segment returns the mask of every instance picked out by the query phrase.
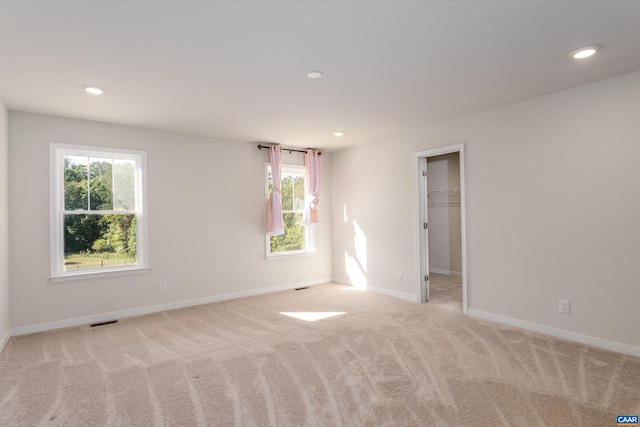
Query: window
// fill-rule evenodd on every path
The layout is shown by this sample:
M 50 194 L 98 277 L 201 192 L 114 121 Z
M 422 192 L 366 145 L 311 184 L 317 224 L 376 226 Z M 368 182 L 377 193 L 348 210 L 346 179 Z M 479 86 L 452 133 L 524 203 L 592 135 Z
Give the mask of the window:
M 50 147 L 51 213 L 51 280 L 107 273 L 119 273 L 147 268 L 145 206 L 146 152 L 51 143 Z
M 272 257 L 296 254 L 306 254 L 315 252 L 314 227 L 306 227 L 300 224 L 308 198 L 305 180 L 305 167 L 282 164 L 281 186 L 283 219 L 285 234 L 278 236 L 266 236 L 266 249 L 267 257 Z M 266 166 L 267 196 L 272 187 L 271 167 L 268 163 Z

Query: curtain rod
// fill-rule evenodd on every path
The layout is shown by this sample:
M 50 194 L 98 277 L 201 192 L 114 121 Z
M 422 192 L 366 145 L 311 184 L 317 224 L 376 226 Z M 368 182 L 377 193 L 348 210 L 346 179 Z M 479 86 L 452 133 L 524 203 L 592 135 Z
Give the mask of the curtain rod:
M 295 149 L 287 148 L 282 147 L 281 150 L 283 151 L 287 151 L 291 154 L 292 152 L 296 152 L 305 153 L 308 151 L 304 150 L 299 150 Z M 257 147 L 261 150 L 264 148 L 264 149 L 268 149 L 271 147 L 259 144 Z M 321 155 L 323 153 L 317 153 Z

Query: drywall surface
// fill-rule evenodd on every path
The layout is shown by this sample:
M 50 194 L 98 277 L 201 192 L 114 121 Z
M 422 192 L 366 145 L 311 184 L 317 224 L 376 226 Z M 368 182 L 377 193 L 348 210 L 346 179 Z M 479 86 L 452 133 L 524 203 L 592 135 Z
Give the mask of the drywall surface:
M 8 246 L 9 242 L 8 211 L 8 180 L 9 176 L 8 165 L 8 113 L 3 103 L 0 100 L 0 352 L 8 339 L 10 328 L 9 305 L 9 250 Z
M 369 286 L 417 296 L 417 203 L 414 152 L 464 142 L 466 170 L 468 302 L 471 309 L 639 348 L 640 262 L 640 198 L 638 194 L 640 166 L 640 71 L 469 116 L 366 145 L 332 153 L 333 252 L 334 278 L 346 281 L 358 278 Z M 347 261 L 355 257 L 354 224 L 362 231 L 367 266 Z M 571 300 L 571 315 L 558 313 L 558 299 Z M 404 282 L 396 281 L 397 272 L 404 272 Z
M 429 245 L 429 268 L 431 272 L 446 274 L 461 274 L 462 270 L 461 245 L 461 218 L 460 191 L 450 191 L 460 189 L 460 165 L 458 152 L 427 158 L 427 187 L 430 197 L 428 203 Z
M 317 253 L 313 255 L 271 260 L 265 260 L 265 164 L 269 158 L 268 151 L 259 151 L 253 143 L 222 141 L 145 129 L 9 111 L 10 208 L 11 230 L 10 262 L 11 266 L 11 328 L 17 328 L 145 307 L 163 305 L 230 294 L 248 294 L 261 289 L 329 280 L 331 276 L 331 231 L 330 198 L 322 196 L 317 227 Z M 150 273 L 52 283 L 49 279 L 49 142 L 124 148 L 147 151 L 148 227 Z M 304 164 L 303 153 L 283 153 L 283 163 Z M 326 154 L 323 183 L 326 192 L 330 187 L 330 154 Z M 158 282 L 167 282 L 167 293 L 158 293 Z

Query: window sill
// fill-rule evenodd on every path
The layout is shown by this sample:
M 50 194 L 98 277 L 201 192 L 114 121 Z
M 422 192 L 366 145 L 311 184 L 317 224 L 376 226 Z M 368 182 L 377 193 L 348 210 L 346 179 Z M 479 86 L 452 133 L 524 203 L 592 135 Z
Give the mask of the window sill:
M 115 276 L 137 274 L 145 273 L 151 270 L 149 267 L 137 267 L 121 268 L 111 270 L 89 271 L 85 271 L 77 273 L 67 273 L 59 275 L 53 275 L 48 278 L 53 282 L 57 282 L 77 280 L 81 280 L 98 278 Z
M 275 253 L 266 255 L 266 260 L 285 259 L 291 258 L 293 257 L 297 257 L 312 256 L 316 254 L 316 250 L 310 250 L 308 251 L 303 251 L 287 252 Z

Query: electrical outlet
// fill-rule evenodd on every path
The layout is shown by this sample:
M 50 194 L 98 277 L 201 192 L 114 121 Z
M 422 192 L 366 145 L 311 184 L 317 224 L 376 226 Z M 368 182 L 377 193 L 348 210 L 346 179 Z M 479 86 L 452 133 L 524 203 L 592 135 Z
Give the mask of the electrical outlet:
M 158 292 L 166 292 L 167 290 L 167 286 L 166 282 L 160 282 L 158 286 Z
M 561 313 L 570 314 L 570 301 L 568 300 L 564 300 L 560 299 L 559 302 L 559 312 Z
M 397 276 L 397 281 L 399 282 L 403 282 L 403 273 L 398 273 Z

